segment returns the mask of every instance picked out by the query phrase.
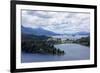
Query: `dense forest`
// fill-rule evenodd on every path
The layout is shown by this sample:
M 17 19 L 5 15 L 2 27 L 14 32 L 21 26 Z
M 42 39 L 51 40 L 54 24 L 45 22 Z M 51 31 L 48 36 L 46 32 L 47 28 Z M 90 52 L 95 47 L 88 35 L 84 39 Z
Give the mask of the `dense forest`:
M 90 46 L 90 36 L 86 37 L 83 37 L 72 42 L 74 43 L 81 44 L 81 45 Z
M 21 37 L 22 41 L 21 42 L 22 50 L 23 52 L 32 53 L 46 54 L 55 55 L 63 55 L 66 53 L 64 51 L 59 49 L 60 48 L 55 48 L 53 42 L 54 41 L 50 42 L 52 41 L 48 42 L 47 39 L 52 37 L 43 36 L 31 35 L 22 34 Z

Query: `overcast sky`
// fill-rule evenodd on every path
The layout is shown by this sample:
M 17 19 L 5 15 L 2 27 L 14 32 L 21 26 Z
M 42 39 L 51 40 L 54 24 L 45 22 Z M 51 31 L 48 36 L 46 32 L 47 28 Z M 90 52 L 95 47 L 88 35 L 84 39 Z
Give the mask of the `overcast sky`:
M 22 10 L 22 25 L 25 27 L 37 28 L 41 28 L 51 31 L 58 33 L 62 33 L 62 34 L 66 33 L 64 34 L 69 33 L 84 32 L 90 32 L 90 15 L 89 13 L 85 13 L 69 12 L 59 12 L 47 11 L 43 11 L 27 10 Z

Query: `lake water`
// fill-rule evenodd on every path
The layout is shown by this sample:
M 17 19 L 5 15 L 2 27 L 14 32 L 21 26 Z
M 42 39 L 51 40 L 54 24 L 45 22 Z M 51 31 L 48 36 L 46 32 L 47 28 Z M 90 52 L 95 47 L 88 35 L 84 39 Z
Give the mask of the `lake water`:
M 24 53 L 21 54 L 21 61 L 22 63 L 31 62 L 40 62 L 53 61 L 63 61 L 76 60 L 86 60 L 90 59 L 90 48 L 82 45 L 76 44 L 58 44 L 60 45 L 55 45 L 55 47 L 61 49 L 65 51 L 65 54 L 61 56 L 57 56 L 49 55 L 38 54 Z

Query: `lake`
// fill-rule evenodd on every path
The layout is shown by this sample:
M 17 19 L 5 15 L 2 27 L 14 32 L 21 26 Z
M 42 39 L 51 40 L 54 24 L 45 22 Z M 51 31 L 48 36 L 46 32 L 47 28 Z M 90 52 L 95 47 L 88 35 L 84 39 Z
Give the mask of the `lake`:
M 21 61 L 22 63 L 31 62 L 41 62 L 54 61 L 66 61 L 79 60 L 86 60 L 90 59 L 90 48 L 82 45 L 76 44 L 58 44 L 60 45 L 55 45 L 55 47 L 61 49 L 65 51 L 65 54 L 61 56 L 53 55 L 49 55 L 37 54 L 25 53 L 21 53 Z

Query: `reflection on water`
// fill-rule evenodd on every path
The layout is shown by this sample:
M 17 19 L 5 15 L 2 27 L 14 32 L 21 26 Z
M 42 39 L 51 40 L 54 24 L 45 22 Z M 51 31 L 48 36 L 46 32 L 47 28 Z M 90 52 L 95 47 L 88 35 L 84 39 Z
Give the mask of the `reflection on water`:
M 65 51 L 65 54 L 61 56 L 49 55 L 38 54 L 24 53 L 21 54 L 21 61 L 22 63 L 27 62 L 39 62 L 52 61 L 62 61 L 75 60 L 86 60 L 90 59 L 90 48 L 88 47 L 77 44 L 58 44 L 60 45 L 55 45 L 55 47 L 61 49 Z

